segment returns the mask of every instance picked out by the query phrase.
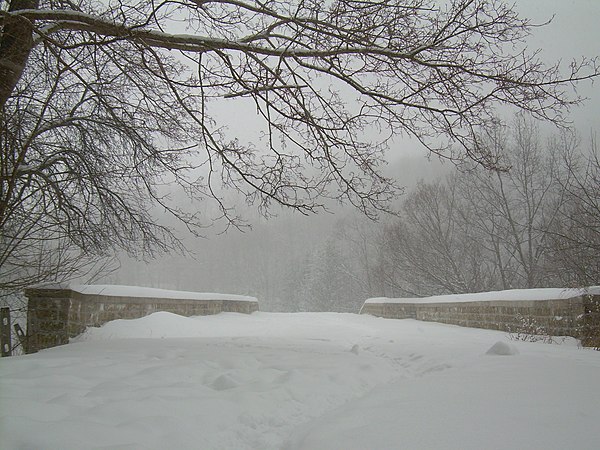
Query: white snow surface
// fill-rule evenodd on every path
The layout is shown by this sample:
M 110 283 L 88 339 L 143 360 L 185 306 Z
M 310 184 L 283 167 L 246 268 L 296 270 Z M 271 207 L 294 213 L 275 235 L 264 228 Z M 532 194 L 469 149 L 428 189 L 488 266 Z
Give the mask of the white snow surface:
M 115 321 L 90 330 L 70 344 L 30 355 L 0 359 L 0 449 L 285 449 L 289 450 L 310 449 L 597 449 L 600 438 L 600 388 L 600 352 L 578 348 L 573 341 L 560 345 L 512 341 L 502 332 L 407 320 L 396 320 L 349 314 L 323 313 L 284 314 L 259 312 L 249 315 L 230 313 L 190 318 L 162 312 L 139 319 Z
M 535 301 L 567 299 L 577 297 L 583 295 L 600 295 L 600 286 L 594 286 L 585 288 L 549 288 L 527 289 L 518 289 L 477 293 L 457 294 L 442 295 L 417 298 L 394 298 L 380 297 L 367 299 L 364 303 L 451 303 L 489 301 Z
M 41 284 L 33 287 L 35 288 L 58 289 L 68 289 L 83 294 L 107 296 L 157 298 L 191 300 L 224 300 L 243 301 L 258 302 L 255 297 L 230 294 L 214 293 L 202 293 L 185 291 L 171 290 L 136 286 L 116 285 L 89 285 L 65 283 L 53 283 L 51 284 Z

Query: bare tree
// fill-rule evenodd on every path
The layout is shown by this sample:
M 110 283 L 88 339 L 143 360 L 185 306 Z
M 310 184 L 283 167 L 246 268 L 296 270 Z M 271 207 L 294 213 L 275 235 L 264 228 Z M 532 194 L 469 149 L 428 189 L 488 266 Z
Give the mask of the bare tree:
M 559 212 L 559 218 L 550 230 L 548 246 L 554 264 L 552 268 L 555 275 L 564 285 L 572 285 L 585 286 L 598 284 L 600 277 L 600 156 L 596 136 L 592 135 L 590 142 L 590 151 L 584 154 L 578 150 L 578 140 L 572 136 L 569 142 L 565 144 L 564 140 L 559 141 L 554 144 L 562 150 L 562 164 L 569 176 L 568 183 L 563 182 L 562 187 L 565 193 L 565 200 Z
M 499 280 L 499 287 L 503 289 L 548 286 L 552 281 L 547 267 L 548 259 L 547 242 L 549 231 L 560 218 L 558 213 L 565 201 L 564 185 L 570 183 L 570 176 L 561 169 L 557 151 L 553 145 L 546 145 L 535 123 L 529 118 L 518 116 L 510 128 L 498 126 L 483 131 L 481 139 L 486 145 L 502 154 L 501 162 L 506 170 L 484 171 L 477 167 L 472 168 L 463 176 L 457 178 L 480 241 L 495 264 Z
M 380 246 L 381 257 L 380 266 L 387 284 L 392 290 L 391 295 L 423 296 L 436 294 L 478 292 L 493 289 L 496 280 L 494 265 L 486 257 L 486 249 L 477 237 L 474 217 L 468 216 L 469 212 L 459 191 L 456 176 L 450 176 L 445 182 L 419 183 L 414 191 L 410 193 L 403 204 L 400 218 L 386 227 Z
M 593 158 L 588 163 L 585 170 L 575 164 L 566 167 L 561 159 L 574 162 L 577 148 L 573 133 L 565 131 L 545 144 L 534 121 L 518 116 L 510 128 L 497 125 L 481 132 L 480 142 L 502 157 L 498 160 L 505 168 L 493 171 L 468 164 L 443 182 L 421 183 L 403 204 L 400 220 L 387 228 L 382 244 L 382 268 L 389 286 L 403 294 L 422 295 L 470 292 L 500 289 L 544 287 L 556 284 L 573 274 L 573 270 L 566 270 L 566 259 L 589 252 L 596 241 L 588 237 L 594 233 L 598 215 Z M 591 270 L 599 259 L 590 257 L 577 259 Z M 572 248 L 572 253 L 562 252 L 568 247 Z
M 32 283 L 68 278 L 78 275 L 96 275 L 94 268 L 110 259 L 107 255 L 112 247 L 123 248 L 133 253 L 140 249 L 147 253 L 155 247 L 173 247 L 177 242 L 168 240 L 169 232 L 151 217 L 146 198 L 151 194 L 160 200 L 155 190 L 146 191 L 146 183 L 156 186 L 160 176 L 152 174 L 157 164 L 148 161 L 149 153 L 137 156 L 141 144 L 135 134 L 151 133 L 148 126 L 135 127 L 134 123 L 125 124 L 117 110 L 104 107 L 101 97 L 126 96 L 117 84 L 110 87 L 105 83 L 80 80 L 88 63 L 72 62 L 73 73 L 65 73 L 61 65 L 46 49 L 30 56 L 33 68 L 22 75 L 16 94 L 2 111 L 2 126 L 0 130 L 0 228 L 2 232 L 0 254 L 0 288 L 9 292 Z
M 334 239 L 339 242 L 341 258 L 337 264 L 340 271 L 345 274 L 348 280 L 346 284 L 351 285 L 350 290 L 358 300 L 383 295 L 384 289 L 377 265 L 378 243 L 381 231 L 379 227 L 375 226 L 372 221 L 362 215 L 351 213 L 336 223 L 336 230 L 334 234 Z
M 324 208 L 322 198 L 345 199 L 371 215 L 388 208 L 397 186 L 380 172 L 386 142 L 394 134 L 407 134 L 419 140 L 433 152 L 457 159 L 468 157 L 487 166 L 496 166 L 496 156 L 478 142 L 476 131 L 490 123 L 497 105 L 509 105 L 559 124 L 566 109 L 580 100 L 566 90 L 575 81 L 599 76 L 595 61 L 574 61 L 563 76 L 558 66 L 544 66 L 523 44 L 533 25 L 500 0 L 454 0 L 440 5 L 422 0 L 353 1 L 283 1 L 193 0 L 152 2 L 75 0 L 13 0 L 1 3 L 0 66 L 0 150 L 1 154 L 0 229 L 18 243 L 17 224 L 24 219 L 32 233 L 42 230 L 51 238 L 62 237 L 89 254 L 120 246 L 132 253 L 176 247 L 179 243 L 166 224 L 155 221 L 154 207 L 181 220 L 197 233 L 204 219 L 171 203 L 164 186 L 174 184 L 194 199 L 212 198 L 218 203 L 221 215 L 235 225 L 239 220 L 218 191 L 224 187 L 241 192 L 263 211 L 274 202 L 307 213 Z M 246 145 L 213 120 L 212 105 L 217 101 L 253 103 L 265 137 L 258 145 Z M 367 142 L 362 132 L 369 127 L 382 129 L 381 142 Z

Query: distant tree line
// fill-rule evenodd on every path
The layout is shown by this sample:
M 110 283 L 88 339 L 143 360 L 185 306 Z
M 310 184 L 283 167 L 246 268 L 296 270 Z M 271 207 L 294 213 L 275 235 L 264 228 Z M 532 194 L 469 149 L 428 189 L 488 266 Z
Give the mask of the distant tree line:
M 108 281 L 174 289 L 228 292 L 258 296 L 263 310 L 290 311 L 328 311 L 357 312 L 366 298 L 377 296 L 420 296 L 517 288 L 580 286 L 598 284 L 600 277 L 600 157 L 595 136 L 580 138 L 567 130 L 548 138 L 532 120 L 520 117 L 509 127 L 498 125 L 480 135 L 481 145 L 491 146 L 503 157 L 499 160 L 500 170 L 489 170 L 476 165 L 463 164 L 444 177 L 420 182 L 399 198 L 398 215 L 377 223 L 357 213 L 349 213 L 332 225 L 325 216 L 308 228 L 295 216 L 289 215 L 275 223 L 261 221 L 253 232 L 228 234 L 218 239 L 195 241 L 189 245 L 197 260 L 174 255 L 163 265 L 123 260 L 121 276 Z M 62 262 L 59 257 L 51 266 L 42 260 L 27 267 L 33 271 L 49 270 Z M 38 257 L 56 252 L 39 252 Z
M 556 137 L 544 140 L 534 122 L 521 117 L 516 120 L 511 128 L 499 127 L 487 131 L 481 138 L 482 144 L 500 149 L 504 170 L 487 171 L 475 166 L 463 167 L 443 180 L 421 184 L 405 198 L 399 219 L 386 226 L 380 241 L 380 266 L 386 288 L 399 295 L 425 295 L 484 291 L 504 289 L 596 284 L 600 278 L 600 168 L 596 139 L 591 139 L 589 151 L 582 151 L 577 136 L 567 131 Z
M 334 231 L 306 246 L 303 252 L 296 250 L 295 257 L 288 261 L 280 258 L 273 270 L 280 270 L 265 289 L 260 282 L 254 285 L 254 294 L 261 298 L 265 307 L 288 311 L 358 311 L 364 300 L 373 296 L 409 297 L 523 288 L 587 286 L 600 283 L 600 155 L 595 135 L 582 139 L 574 132 L 566 129 L 553 136 L 546 136 L 532 119 L 519 115 L 510 126 L 497 125 L 481 132 L 479 142 L 501 156 L 498 170 L 490 170 L 475 164 L 462 164 L 441 179 L 420 182 L 402 198 L 398 215 L 378 223 L 352 213 L 337 222 Z M 280 246 L 287 238 L 279 236 Z
M 86 279 L 110 265 L 110 254 L 121 251 L 133 257 L 152 257 L 157 253 L 183 250 L 180 235 L 173 232 L 173 221 L 199 236 L 214 220 L 230 227 L 244 224 L 223 191 L 235 192 L 265 215 L 280 205 L 306 214 L 323 211 L 328 201 L 345 201 L 371 217 L 388 210 L 397 193 L 397 183 L 383 172 L 385 150 L 394 135 L 411 136 L 431 153 L 496 168 L 496 155 L 478 143 L 475 130 L 491 125 L 499 107 L 528 112 L 535 117 L 561 126 L 565 111 L 582 100 L 571 88 L 580 81 L 600 77 L 597 59 L 579 58 L 566 67 L 542 62 L 536 50 L 527 48 L 527 40 L 535 25 L 502 0 L 454 0 L 446 2 L 415 0 L 353 1 L 203 1 L 153 2 L 76 0 L 10 0 L 0 3 L 0 294 L 16 292 L 32 283 L 80 277 Z M 251 107 L 261 139 L 248 143 L 219 116 L 219 110 Z M 199 212 L 207 201 L 218 211 L 210 216 Z M 186 208 L 174 197 L 173 191 L 187 194 Z M 380 131 L 378 142 L 366 136 L 371 129 Z

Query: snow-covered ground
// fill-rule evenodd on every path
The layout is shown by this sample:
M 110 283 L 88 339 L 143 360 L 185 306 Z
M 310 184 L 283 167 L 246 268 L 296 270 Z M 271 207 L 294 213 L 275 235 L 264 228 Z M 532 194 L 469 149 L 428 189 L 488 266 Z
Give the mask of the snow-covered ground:
M 34 355 L 0 359 L 0 448 L 5 449 L 449 449 L 598 449 L 600 441 L 600 352 L 577 348 L 573 342 L 557 345 L 508 341 L 506 333 L 407 320 L 394 320 L 348 314 L 322 313 L 278 314 L 261 312 L 248 315 L 225 313 L 215 316 L 186 318 L 163 312 L 132 321 L 115 321 L 91 330 L 70 345 L 45 350 Z

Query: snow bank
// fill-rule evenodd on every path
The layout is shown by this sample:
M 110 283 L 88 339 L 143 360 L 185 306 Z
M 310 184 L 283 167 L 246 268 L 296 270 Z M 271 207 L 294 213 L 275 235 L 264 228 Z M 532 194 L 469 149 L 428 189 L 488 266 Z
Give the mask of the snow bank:
M 542 301 L 567 299 L 591 294 L 594 295 L 600 295 L 600 285 L 587 288 L 551 288 L 529 289 L 518 289 L 477 293 L 459 294 L 442 295 L 419 298 L 394 298 L 380 297 L 367 299 L 364 303 L 373 303 L 377 304 L 388 303 L 448 303 L 471 302 L 512 301 Z

